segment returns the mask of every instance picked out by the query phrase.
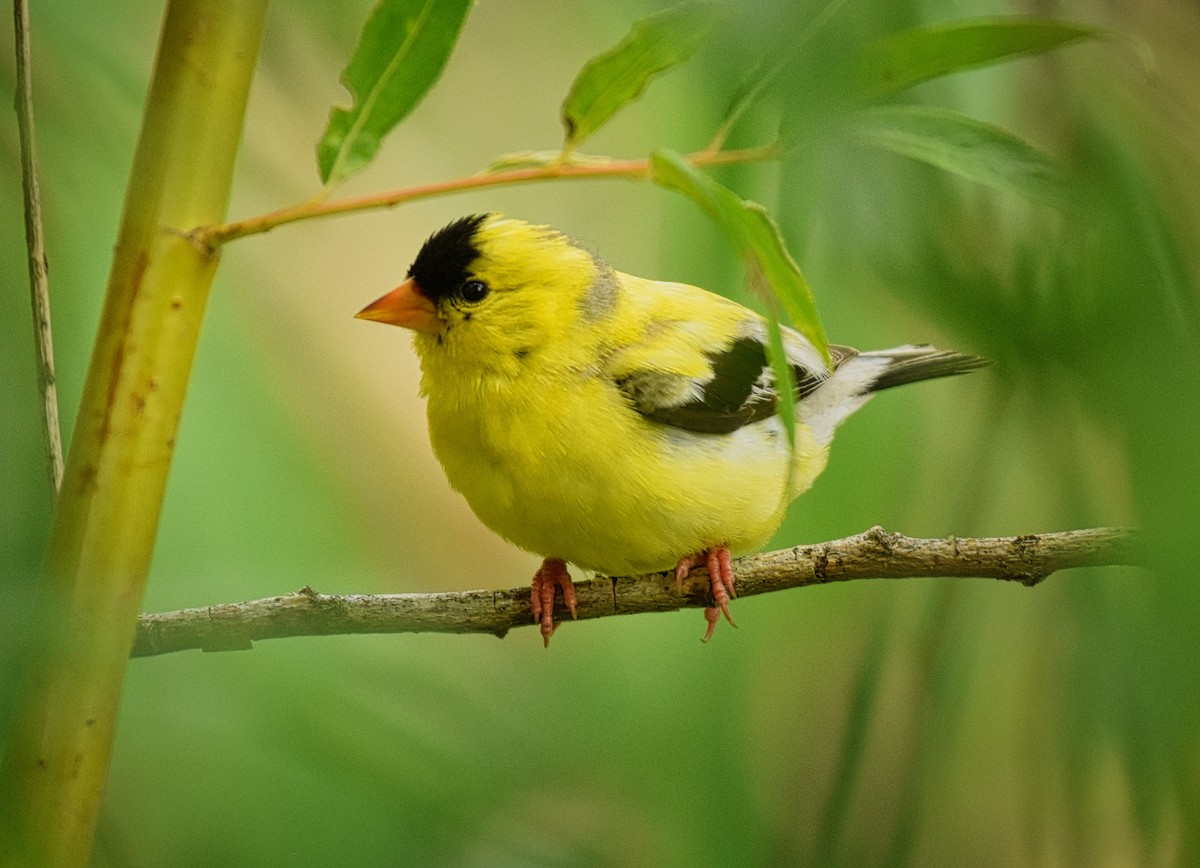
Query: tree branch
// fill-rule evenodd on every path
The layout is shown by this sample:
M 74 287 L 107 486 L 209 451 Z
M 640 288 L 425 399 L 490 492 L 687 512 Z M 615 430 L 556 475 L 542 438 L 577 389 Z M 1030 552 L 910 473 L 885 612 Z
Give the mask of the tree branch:
M 831 582 L 865 578 L 960 577 L 995 578 L 1034 586 L 1056 571 L 1077 567 L 1137 564 L 1140 559 L 1134 530 L 1102 528 L 1011 537 L 923 539 L 911 538 L 874 527 L 861 534 L 833 541 L 760 554 L 735 561 L 738 595 L 742 597 Z M 317 635 L 423 632 L 505 634 L 514 627 L 531 626 L 529 587 L 425 594 L 323 595 L 306 586 L 291 595 L 141 616 L 132 656 L 144 657 L 197 648 L 207 651 L 250 649 L 254 640 Z M 678 594 L 672 573 L 656 573 L 635 577 L 601 577 L 575 583 L 579 620 L 712 605 L 707 574 L 697 569 Z M 571 617 L 559 603 L 555 620 Z
M 470 176 L 394 190 L 328 201 L 318 197 L 264 214 L 220 225 L 198 227 L 189 236 L 200 246 L 215 249 L 232 240 L 269 231 L 277 227 L 298 221 L 376 209 L 392 208 L 412 201 L 476 189 L 539 181 L 594 178 L 644 179 L 650 176 L 650 159 L 619 160 L 576 155 L 571 161 L 543 160 L 532 154 L 535 164 L 489 169 Z M 776 144 L 763 147 L 724 151 L 707 149 L 685 157 L 693 166 L 728 165 L 779 158 L 780 150 Z

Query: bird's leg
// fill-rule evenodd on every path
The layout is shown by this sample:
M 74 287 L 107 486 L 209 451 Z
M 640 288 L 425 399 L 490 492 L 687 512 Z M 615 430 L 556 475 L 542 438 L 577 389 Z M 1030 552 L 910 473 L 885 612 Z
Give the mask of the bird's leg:
M 547 558 L 535 574 L 531 588 L 531 607 L 534 620 L 539 623 L 545 647 L 548 647 L 550 639 L 556 628 L 553 619 L 553 611 L 556 586 L 561 586 L 565 604 L 571 612 L 572 618 L 576 617 L 577 600 L 571 579 L 565 564 L 561 559 Z
M 682 591 L 683 582 L 694 567 L 704 564 L 709 572 L 711 588 L 716 606 L 705 608 L 705 616 L 708 626 L 702 641 L 707 642 L 711 637 L 722 613 L 731 626 L 737 627 L 729 611 L 729 599 L 735 595 L 735 577 L 732 569 L 729 549 L 724 546 L 710 548 L 703 552 L 686 556 L 680 559 L 675 570 L 677 590 Z

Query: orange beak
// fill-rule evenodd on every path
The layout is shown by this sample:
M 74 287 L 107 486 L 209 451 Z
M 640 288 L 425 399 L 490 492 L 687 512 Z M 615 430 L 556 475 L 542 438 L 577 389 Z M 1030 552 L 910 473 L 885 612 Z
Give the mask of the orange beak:
M 390 292 L 370 304 L 356 314 L 356 318 L 386 323 L 422 332 L 436 333 L 441 331 L 442 325 L 434 305 L 427 297 L 420 292 L 414 280 L 410 278 Z

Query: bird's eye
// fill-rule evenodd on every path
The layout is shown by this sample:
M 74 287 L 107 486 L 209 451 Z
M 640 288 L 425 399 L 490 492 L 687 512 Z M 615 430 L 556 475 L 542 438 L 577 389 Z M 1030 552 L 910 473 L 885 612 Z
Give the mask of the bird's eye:
M 468 280 L 462 286 L 459 292 L 461 299 L 467 302 L 478 302 L 484 299 L 488 295 L 489 289 L 487 285 L 483 282 L 478 280 Z

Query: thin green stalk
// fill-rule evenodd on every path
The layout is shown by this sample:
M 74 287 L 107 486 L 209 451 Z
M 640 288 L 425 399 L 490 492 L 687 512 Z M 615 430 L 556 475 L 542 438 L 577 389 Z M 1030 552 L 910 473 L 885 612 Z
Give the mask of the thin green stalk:
M 920 639 L 915 650 L 917 681 L 910 697 L 916 713 L 916 737 L 908 755 L 899 792 L 906 794 L 900 803 L 886 856 L 881 864 L 890 868 L 902 868 L 912 863 L 923 819 L 923 807 L 928 799 L 933 762 L 938 750 L 944 750 L 956 716 L 956 709 L 945 699 L 949 689 L 961 687 L 962 682 L 952 683 L 950 677 L 951 664 L 963 662 L 954 660 L 955 654 L 970 658 L 970 653 L 962 647 L 964 641 L 952 632 L 955 618 L 959 615 L 964 587 L 938 586 L 931 590 L 929 607 L 921 626 Z
M 28 0 L 14 0 L 14 36 L 16 56 L 16 93 L 15 104 L 19 134 L 26 236 L 39 385 L 43 401 L 42 418 L 48 474 L 52 498 L 57 495 L 63 476 L 63 453 L 58 407 L 51 326 L 48 272 L 35 148 Z
M 122 680 L 133 639 L 181 410 L 216 257 L 187 238 L 191 229 L 223 220 L 249 86 L 265 20 L 267 0 L 172 0 L 167 7 L 157 59 L 128 190 L 104 307 L 52 527 L 37 623 L 44 642 L 29 666 L 28 688 L 16 712 L 0 775 L 0 792 L 8 801 L 0 844 L 0 865 L 87 865 L 107 767 Z
M 953 633 L 954 619 L 960 615 L 964 590 L 961 586 L 931 588 L 928 606 L 913 650 L 917 680 L 910 692 L 910 700 L 916 713 L 918 737 L 908 755 L 899 790 L 909 795 L 900 804 L 886 856 L 881 864 L 890 868 L 907 868 L 913 861 L 939 751 L 945 751 L 962 707 L 961 697 L 951 692 L 961 689 L 966 679 L 953 677 L 952 667 L 969 667 L 975 659 L 971 636 Z M 1005 428 L 998 420 L 1011 419 L 1011 394 L 996 386 L 982 412 L 979 428 L 982 433 L 974 451 L 978 467 L 989 469 L 996 467 L 996 457 Z M 956 511 L 959 522 L 966 526 L 976 525 L 994 483 L 985 471 L 976 484 L 967 490 L 965 499 Z
M 844 860 L 841 851 L 851 803 L 857 787 L 866 745 L 875 716 L 881 676 L 885 662 L 889 630 L 885 615 L 879 615 L 870 636 L 864 656 L 859 668 L 847 720 L 842 733 L 837 769 L 820 823 L 816 828 L 812 864 L 822 866 L 841 864 Z

